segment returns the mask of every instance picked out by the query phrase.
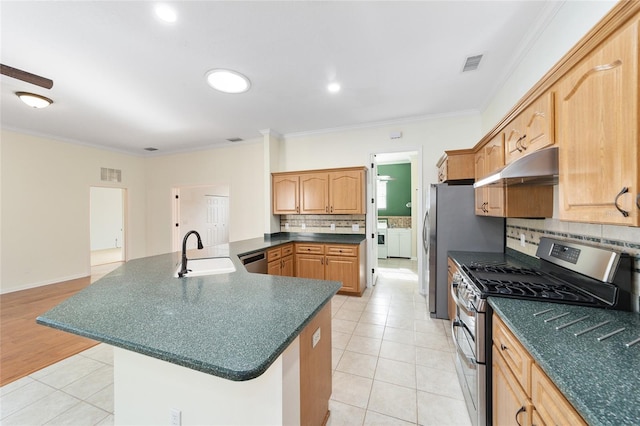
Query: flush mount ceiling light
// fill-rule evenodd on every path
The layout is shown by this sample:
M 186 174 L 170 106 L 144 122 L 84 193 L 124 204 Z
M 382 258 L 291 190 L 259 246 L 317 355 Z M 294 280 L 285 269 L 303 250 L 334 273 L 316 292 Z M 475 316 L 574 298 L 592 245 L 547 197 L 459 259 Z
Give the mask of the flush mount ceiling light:
M 171 6 L 164 4 L 160 4 L 155 7 L 155 12 L 158 18 L 163 21 L 167 23 L 174 23 L 177 19 L 177 15 L 175 10 Z
M 238 72 L 226 69 L 215 69 L 210 71 L 206 74 L 206 78 L 209 85 L 213 88 L 221 92 L 234 94 L 241 93 L 248 91 L 250 87 L 250 82 L 248 78 Z
M 27 105 L 34 108 L 44 108 L 48 106 L 54 102 L 50 99 L 43 96 L 31 93 L 25 92 L 16 92 L 16 95 Z
M 341 89 L 341 87 L 339 83 L 335 82 L 331 83 L 327 86 L 328 91 L 332 93 L 336 93 L 340 91 Z

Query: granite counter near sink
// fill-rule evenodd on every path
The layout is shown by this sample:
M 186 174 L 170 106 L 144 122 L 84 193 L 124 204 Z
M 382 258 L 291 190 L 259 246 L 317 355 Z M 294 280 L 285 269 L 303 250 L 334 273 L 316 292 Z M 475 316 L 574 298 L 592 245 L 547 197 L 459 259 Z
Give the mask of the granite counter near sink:
M 340 287 L 340 282 L 275 276 L 247 273 L 237 256 L 294 240 L 295 236 L 288 235 L 278 239 L 257 238 L 203 250 L 189 250 L 189 258 L 213 256 L 230 256 L 236 268 L 234 273 L 186 278 L 174 278 L 173 273 L 181 258 L 179 252 L 131 260 L 85 289 L 39 317 L 36 322 L 230 380 L 248 380 L 261 375 L 295 338 L 316 313 L 330 300 Z
M 590 425 L 623 425 L 640 424 L 640 342 L 627 348 L 626 344 L 640 338 L 640 314 L 635 313 L 584 307 L 564 304 L 490 297 L 489 304 L 505 323 L 567 399 Z M 612 321 L 594 331 L 577 336 L 576 333 L 608 320 Z M 626 330 L 598 342 L 597 338 L 621 328 Z M 587 319 L 557 330 L 557 326 L 565 324 L 588 315 Z M 544 321 L 565 313 L 569 314 L 556 320 Z

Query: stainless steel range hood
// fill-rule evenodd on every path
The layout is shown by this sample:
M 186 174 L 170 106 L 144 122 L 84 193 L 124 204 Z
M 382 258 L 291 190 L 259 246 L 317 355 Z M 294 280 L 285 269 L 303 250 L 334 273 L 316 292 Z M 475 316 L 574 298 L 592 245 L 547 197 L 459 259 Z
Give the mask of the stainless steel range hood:
M 558 181 L 558 147 L 553 146 L 551 147 L 542 149 L 523 156 L 494 173 L 474 183 L 474 188 L 478 188 L 489 185 L 502 186 L 525 185 L 555 185 Z

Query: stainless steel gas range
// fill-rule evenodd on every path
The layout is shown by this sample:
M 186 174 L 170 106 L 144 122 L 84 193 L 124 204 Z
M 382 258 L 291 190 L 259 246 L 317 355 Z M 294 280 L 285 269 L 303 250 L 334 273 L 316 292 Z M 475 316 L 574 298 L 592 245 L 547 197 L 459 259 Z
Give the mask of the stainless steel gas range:
M 473 425 L 481 426 L 492 424 L 491 376 L 492 310 L 487 301 L 487 297 L 507 297 L 631 311 L 630 291 L 631 283 L 631 259 L 621 253 L 589 245 L 542 237 L 536 255 L 538 259 L 527 259 L 501 254 L 455 252 L 454 256 L 460 267 L 460 271 L 454 275 L 451 295 L 456 304 L 456 317 L 452 322 L 452 334 L 456 347 L 456 370 Z

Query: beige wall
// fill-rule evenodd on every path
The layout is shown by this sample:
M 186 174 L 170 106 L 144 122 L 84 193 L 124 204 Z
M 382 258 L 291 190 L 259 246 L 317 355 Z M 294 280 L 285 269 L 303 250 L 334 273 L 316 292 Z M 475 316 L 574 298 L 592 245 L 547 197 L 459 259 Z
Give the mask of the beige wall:
M 128 196 L 127 258 L 143 257 L 146 253 L 145 240 L 145 179 L 142 159 L 112 152 L 3 130 L 1 134 L 2 142 L 1 190 L 2 204 L 1 229 L 2 234 L 1 243 L 2 262 L 0 288 L 2 293 L 89 275 L 90 269 L 90 226 L 89 222 L 90 186 L 114 186 L 127 188 Z M 100 167 L 122 169 L 122 184 L 108 185 L 100 181 Z
M 470 148 L 481 138 L 481 125 L 479 113 L 434 118 L 391 125 L 354 129 L 342 131 L 293 136 L 286 136 L 281 150 L 280 171 L 357 166 L 364 166 L 370 163 L 370 154 L 375 153 L 423 150 L 423 185 L 437 182 L 437 173 L 436 164 L 445 149 Z M 390 139 L 389 134 L 393 131 L 402 131 L 402 139 Z
M 174 187 L 204 185 L 229 185 L 229 238 L 231 242 L 263 236 L 264 232 L 264 168 L 262 138 L 240 144 L 221 148 L 150 158 L 146 160 L 146 200 L 148 213 L 146 222 L 147 246 L 147 255 L 153 255 L 172 251 L 172 233 L 173 227 L 171 191 Z

